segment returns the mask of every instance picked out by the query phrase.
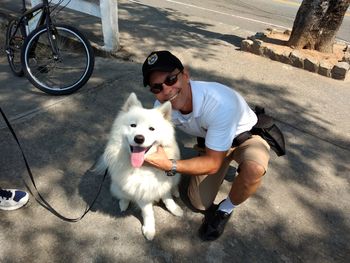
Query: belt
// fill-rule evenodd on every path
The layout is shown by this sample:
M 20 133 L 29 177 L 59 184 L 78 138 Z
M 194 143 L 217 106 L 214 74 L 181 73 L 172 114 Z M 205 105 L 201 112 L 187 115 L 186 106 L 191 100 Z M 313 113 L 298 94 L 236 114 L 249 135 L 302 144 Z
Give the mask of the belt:
M 232 143 L 232 146 L 230 147 L 236 147 L 240 145 L 252 137 L 252 135 L 251 131 L 247 131 L 245 132 L 244 132 L 235 137 Z M 205 138 L 199 137 L 197 137 L 197 146 L 201 148 L 205 148 Z
M 232 147 L 236 147 L 240 145 L 252 137 L 252 135 L 251 131 L 248 131 L 244 132 L 235 137 L 232 143 Z

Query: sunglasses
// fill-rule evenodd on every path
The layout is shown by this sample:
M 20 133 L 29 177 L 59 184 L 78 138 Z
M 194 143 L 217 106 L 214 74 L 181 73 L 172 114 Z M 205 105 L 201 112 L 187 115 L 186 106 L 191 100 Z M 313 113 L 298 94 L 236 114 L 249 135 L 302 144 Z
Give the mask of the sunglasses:
M 162 83 L 157 83 L 150 85 L 150 90 L 153 94 L 157 94 L 161 92 L 163 89 L 163 84 L 170 86 L 174 85 L 177 81 L 178 79 L 178 75 L 183 72 L 181 71 L 174 75 L 167 76 L 164 82 Z

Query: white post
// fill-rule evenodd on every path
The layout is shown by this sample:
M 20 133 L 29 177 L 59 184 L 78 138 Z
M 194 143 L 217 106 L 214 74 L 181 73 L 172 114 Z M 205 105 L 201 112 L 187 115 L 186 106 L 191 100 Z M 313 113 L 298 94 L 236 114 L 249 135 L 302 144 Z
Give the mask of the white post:
M 118 17 L 118 13 L 117 0 L 100 0 L 100 6 L 102 26 L 104 39 L 104 49 L 108 51 L 113 51 L 118 49 L 119 47 L 119 36 Z
M 114 51 L 118 50 L 119 46 L 119 38 L 118 15 L 118 11 L 117 0 L 100 0 L 100 6 L 93 3 L 80 0 L 74 0 L 69 2 L 67 6 L 68 8 L 94 16 L 101 18 L 104 43 L 103 49 L 107 51 Z M 40 0 L 31 0 L 32 7 L 43 1 Z M 60 0 L 52 0 L 52 3 L 58 3 Z

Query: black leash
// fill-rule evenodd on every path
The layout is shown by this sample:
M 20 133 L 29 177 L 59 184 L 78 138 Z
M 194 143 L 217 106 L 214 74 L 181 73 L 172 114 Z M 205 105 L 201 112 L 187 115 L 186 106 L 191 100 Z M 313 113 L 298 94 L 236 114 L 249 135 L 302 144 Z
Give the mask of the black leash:
M 24 182 L 24 183 L 29 192 L 33 195 L 35 199 L 38 203 L 56 216 L 65 221 L 70 222 L 77 222 L 81 220 L 91 209 L 98 197 L 101 191 L 103 183 L 106 177 L 108 170 L 106 169 L 102 180 L 97 193 L 94 199 L 89 206 L 86 207 L 85 210 L 81 216 L 77 218 L 68 218 L 62 215 L 49 204 L 42 196 L 38 190 L 32 173 L 24 153 L 20 143 L 13 129 L 6 116 L 0 106 L 0 110 L 1 114 L 13 136 L 17 144 L 20 149 L 25 165 L 29 176 L 38 196 L 34 195 L 30 188 L 27 184 L 23 178 Z

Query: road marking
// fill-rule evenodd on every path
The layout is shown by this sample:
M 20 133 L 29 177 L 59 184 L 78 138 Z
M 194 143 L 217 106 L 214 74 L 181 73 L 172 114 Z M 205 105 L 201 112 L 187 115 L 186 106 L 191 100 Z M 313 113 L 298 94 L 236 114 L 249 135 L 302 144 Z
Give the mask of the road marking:
M 300 6 L 301 3 L 292 1 L 284 0 L 274 0 L 274 2 L 286 3 L 287 4 L 296 6 Z

